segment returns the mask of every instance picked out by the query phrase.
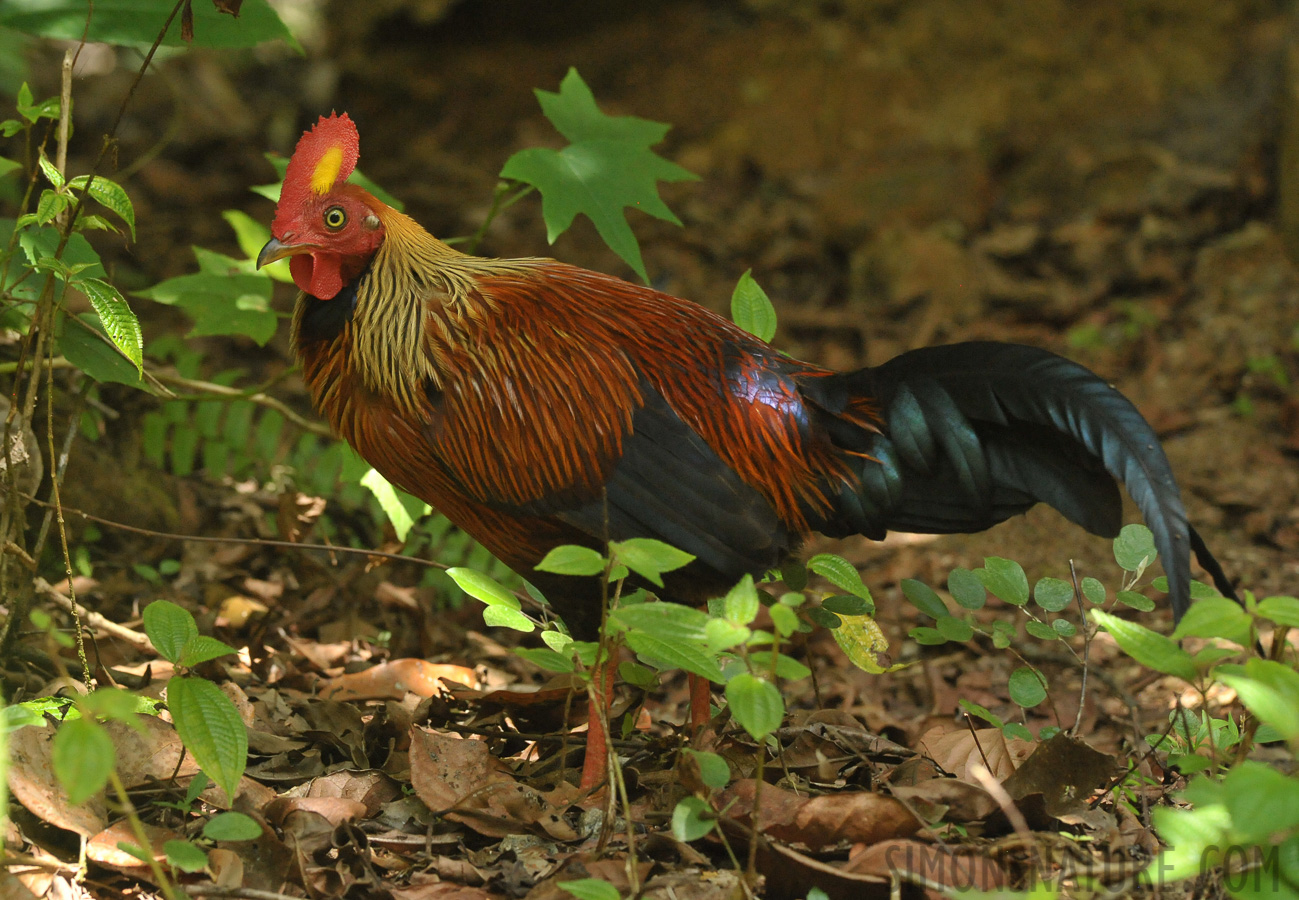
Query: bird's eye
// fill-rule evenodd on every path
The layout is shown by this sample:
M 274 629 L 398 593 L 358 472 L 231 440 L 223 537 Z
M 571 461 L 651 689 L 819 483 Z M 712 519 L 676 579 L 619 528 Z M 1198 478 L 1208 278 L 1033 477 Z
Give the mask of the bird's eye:
M 344 210 L 340 207 L 335 206 L 328 209 L 324 214 L 324 224 L 331 230 L 339 230 L 346 224 L 347 216 Z

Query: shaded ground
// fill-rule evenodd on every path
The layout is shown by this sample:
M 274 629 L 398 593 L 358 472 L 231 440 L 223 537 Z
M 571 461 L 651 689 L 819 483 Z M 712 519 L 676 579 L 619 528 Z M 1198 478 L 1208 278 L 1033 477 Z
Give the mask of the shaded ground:
M 143 226 L 120 277 L 148 283 L 190 268 L 189 243 L 232 249 L 218 211 L 237 206 L 267 220 L 270 204 L 249 200 L 245 187 L 270 180 L 260 149 L 288 151 L 302 126 L 331 107 L 351 112 L 364 136 L 362 168 L 407 201 L 410 212 L 441 236 L 472 232 L 485 215 L 500 165 L 513 149 L 558 140 L 537 110 L 532 88 L 554 89 L 570 64 L 579 68 L 605 109 L 673 123 L 664 153 L 702 176 L 663 191 L 685 228 L 634 217 L 655 286 L 723 310 L 737 276 L 750 267 L 779 307 L 782 349 L 837 368 L 880 362 L 909 347 L 972 338 L 1026 341 L 1070 355 L 1116 382 L 1161 433 L 1195 521 L 1229 573 L 1259 595 L 1295 592 L 1299 543 L 1299 277 L 1289 258 L 1281 160 L 1289 159 L 1286 51 L 1292 23 L 1279 5 L 1260 2 L 1125 3 L 753 2 L 585 5 L 562 10 L 520 2 L 452 5 L 445 18 L 420 22 L 418 3 L 364 17 L 336 2 L 307 58 L 258 57 L 236 74 L 201 54 L 171 63 L 169 81 L 146 82 L 139 109 L 173 118 L 175 138 L 131 182 Z M 320 894 L 369 896 L 396 882 L 420 885 L 401 895 L 480 895 L 558 897 L 552 882 L 589 873 L 626 883 L 620 859 L 599 861 L 593 831 L 568 811 L 565 793 L 524 798 L 563 825 L 504 806 L 483 816 L 434 821 L 399 798 L 408 781 L 429 808 L 452 773 L 416 773 L 407 739 L 412 723 L 556 734 L 565 715 L 562 699 L 538 706 L 469 691 L 422 702 L 398 690 L 379 707 L 308 700 L 356 662 L 418 656 L 465 667 L 478 691 L 542 679 L 481 629 L 476 610 L 430 616 L 435 591 L 409 588 L 411 574 L 247 550 L 188 546 L 168 595 L 212 616 L 232 597 L 253 597 L 273 609 L 257 626 L 215 622 L 225 639 L 261 648 L 240 675 L 256 733 L 259 789 L 245 802 L 301 841 L 244 861 L 250 884 L 277 890 L 287 864 Z M 1014 832 L 962 762 L 974 748 L 953 721 L 959 697 L 1010 716 L 1005 680 L 1018 661 L 988 648 L 923 652 L 904 636 L 921 618 L 899 598 L 902 577 L 942 585 L 949 569 L 995 555 L 1019 560 L 1032 576 L 1068 577 L 1068 560 L 1113 586 L 1117 579 L 1108 544 L 1041 510 L 983 536 L 839 544 L 874 592 L 896 658 L 921 663 L 883 678 L 853 671 L 824 635 L 812 638 L 805 657 L 818 674 L 821 720 L 795 722 L 785 741 L 792 786 L 922 785 L 925 802 L 966 809 L 962 821 L 989 836 L 976 855 L 1012 881 L 1028 868 Z M 275 493 L 179 484 L 157 492 L 158 473 L 107 469 L 102 455 L 132 453 L 128 437 L 83 452 L 70 480 L 68 503 L 189 533 L 263 533 Z M 1124 668 L 1102 640 L 1091 655 L 1101 686 L 1082 712 L 1082 733 L 1104 754 L 1123 753 L 1136 742 L 1128 700 L 1143 734 L 1160 730 L 1178 685 Z M 547 250 L 537 202 L 523 201 L 495 221 L 482 251 L 492 255 L 544 255 L 627 275 L 584 221 Z M 659 825 L 695 775 L 673 763 L 671 729 L 655 723 L 657 742 L 631 753 L 637 813 Z M 648 838 L 645 856 L 679 896 L 730 892 L 724 853 Z M 1117 807 L 1102 821 L 1050 816 L 1038 823 L 1085 832 L 1104 845 L 1114 882 L 1157 847 L 1143 822 Z M 859 897 L 844 872 L 887 873 L 872 851 L 912 834 L 901 824 L 873 835 L 837 834 L 820 846 L 797 828 L 784 836 L 841 866 L 829 885 Z M 312 790 L 359 803 L 352 827 L 336 802 L 306 824 L 269 809 L 270 793 L 320 776 Z M 1028 715 L 1029 726 L 1075 722 L 1078 671 L 1046 654 L 1056 704 Z M 119 622 L 154 593 L 127 572 L 90 591 Z M 785 857 L 767 863 L 772 896 L 803 896 L 814 866 Z M 289 363 L 282 343 L 271 352 L 221 345 L 234 361 L 271 374 Z M 154 143 L 158 123 L 142 115 L 125 135 L 124 159 Z M 746 777 L 752 750 L 731 732 L 717 745 Z M 176 545 L 143 539 L 123 546 L 151 560 L 179 555 Z M 679 721 L 683 690 L 674 682 L 651 718 Z M 936 787 L 915 749 L 939 761 L 963 788 Z M 825 816 L 888 823 L 895 812 L 840 807 Z M 481 780 L 514 780 L 478 756 L 459 763 Z M 525 792 L 556 787 L 545 767 L 524 767 Z M 1027 749 L 1012 746 L 988 766 L 1000 781 Z M 474 742 L 507 757 L 525 750 L 523 741 Z M 791 704 L 814 706 L 810 688 L 790 692 Z M 112 77 L 85 90 L 121 96 Z M 502 835 L 527 831 L 531 842 L 500 843 Z M 393 635 L 386 651 L 368 640 L 383 631 Z M 875 744 L 858 723 L 898 744 Z

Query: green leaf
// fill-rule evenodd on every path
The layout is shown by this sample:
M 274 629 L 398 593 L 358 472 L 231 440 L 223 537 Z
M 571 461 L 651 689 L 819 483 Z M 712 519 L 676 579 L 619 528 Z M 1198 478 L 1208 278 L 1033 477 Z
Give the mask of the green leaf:
M 1060 637 L 1065 638 L 1072 637 L 1077 634 L 1078 628 L 1074 623 L 1066 619 L 1058 618 L 1051 622 L 1051 627 Z
M 1104 604 L 1107 594 L 1104 585 L 1097 579 L 1090 576 L 1082 578 L 1081 585 L 1082 594 L 1087 601 L 1095 605 L 1099 605 Z
M 603 239 L 645 282 L 649 281 L 635 237 L 622 211 L 629 206 L 675 224 L 681 223 L 660 198 L 656 182 L 689 180 L 698 177 L 653 153 L 649 148 L 663 140 L 670 126 L 630 116 L 607 116 L 599 110 L 592 94 L 575 69 L 570 69 L 557 92 L 535 91 L 544 113 L 570 144 L 562 150 L 531 148 L 514 153 L 501 169 L 501 176 L 534 185 L 541 192 L 549 242 L 553 243 L 579 213 L 588 215 Z
M 552 549 L 535 567 L 540 571 L 572 576 L 593 576 L 601 574 L 606 568 L 607 560 L 598 552 L 590 548 L 574 545 L 563 545 Z
M 65 195 L 52 190 L 46 190 L 41 193 L 35 213 L 35 221 L 43 225 L 49 223 L 68 208 L 71 202 L 70 198 Z
M 753 278 L 750 269 L 743 273 L 737 283 L 731 299 L 731 315 L 735 324 L 762 340 L 769 342 L 773 339 L 777 328 L 777 317 L 775 309 L 766 293 Z
M 170 662 L 178 664 L 186 647 L 199 635 L 197 625 L 191 613 L 176 604 L 166 600 L 157 600 L 145 607 L 143 613 L 143 622 L 146 634 L 158 652 Z
M 538 626 L 521 611 L 502 606 L 486 606 L 483 610 L 483 622 L 489 627 L 504 627 L 525 633 L 532 633 Z
M 1272 596 L 1259 601 L 1255 611 L 1257 615 L 1279 625 L 1290 627 L 1299 627 L 1299 598 L 1287 596 Z
M 389 482 L 375 469 L 370 469 L 359 481 L 373 494 L 390 522 L 399 541 L 405 541 L 415 521 L 415 517 L 403 501 L 401 492 Z M 419 513 L 421 517 L 431 511 L 431 507 L 421 503 L 422 509 Z
M 203 871 L 207 867 L 208 861 L 206 852 L 189 841 L 179 840 L 169 840 L 164 843 L 162 848 L 167 862 L 170 866 L 185 872 L 192 873 Z
M 1192 604 L 1172 634 L 1172 639 L 1177 640 L 1190 636 L 1205 638 L 1223 638 L 1242 647 L 1252 644 L 1252 619 L 1237 602 L 1223 597 L 1213 597 L 1200 600 Z
M 944 603 L 934 591 L 924 583 L 914 579 L 902 579 L 901 586 L 904 597 L 923 613 L 936 620 L 948 615 L 948 611 Z
M 133 240 L 135 236 L 135 217 L 133 205 L 125 189 L 115 182 L 101 175 L 97 175 L 92 179 L 87 174 L 70 179 L 69 186 L 76 190 L 85 190 L 89 186 L 88 194 L 100 204 L 118 216 L 128 227 Z
M 95 278 L 83 278 L 75 282 L 75 286 L 84 293 L 91 303 L 107 335 L 127 359 L 136 366 L 138 372 L 142 373 L 143 336 L 139 321 L 120 292 L 108 282 Z
M 965 712 L 986 722 L 999 729 L 1005 726 L 1003 720 L 984 707 L 974 702 L 963 699 L 959 699 L 958 704 Z
M 945 644 L 948 639 L 934 628 L 921 626 L 911 629 L 908 635 L 918 643 L 925 646 L 935 646 Z
M 867 616 L 874 612 L 874 606 L 860 597 L 852 595 L 840 594 L 825 598 L 822 602 L 822 607 L 830 612 L 843 616 Z
M 22 165 L 15 161 L 4 157 L 0 157 L 0 178 L 22 169 Z M 5 135 L 6 137 L 13 135 Z
M 751 575 L 747 574 L 723 597 L 722 608 L 723 614 L 730 623 L 745 626 L 751 624 L 758 614 L 761 605 L 757 590 Z
M 74 318 L 65 319 L 57 339 L 58 352 L 88 376 L 101 383 L 118 383 L 142 389 L 146 388 L 139 368 L 122 354 L 105 333 L 98 316 L 91 314 L 83 314 Z
M 693 555 L 677 549 L 664 542 L 648 538 L 633 538 L 625 541 L 611 542 L 608 549 L 617 562 L 625 565 L 632 571 L 659 587 L 663 586 L 661 575 L 666 572 L 674 571 L 687 565 L 695 559 Z
M 187 667 L 193 667 L 210 660 L 237 653 L 236 649 L 213 637 L 206 635 L 195 635 L 185 644 L 177 664 Z
M 202 834 L 204 838 L 216 841 L 242 841 L 253 840 L 263 835 L 263 830 L 256 820 L 242 813 L 236 812 L 223 812 L 214 816 L 203 825 Z
M 15 106 L 18 112 L 30 123 L 34 123 L 41 119 L 58 119 L 61 111 L 61 102 L 57 95 L 35 104 L 28 84 L 24 82 L 17 93 Z M 3 14 L 0 12 L 0 24 L 3 24 Z
M 76 270 L 81 277 L 107 277 L 99 256 L 83 235 L 74 234 L 69 237 L 62 256 L 62 263 L 70 270 Z M 29 262 L 34 266 L 54 257 L 62 239 L 57 229 L 49 225 L 38 228 L 25 228 L 20 232 L 18 240 Z M 25 299 L 34 299 L 39 291 L 37 284 L 27 284 L 24 290 L 17 291 L 15 295 Z M 9 238 L 10 230 L 0 230 L 0 235 L 6 242 Z
M 937 619 L 935 626 L 937 631 L 950 641 L 959 642 L 969 641 L 973 636 L 973 628 L 968 622 L 950 615 L 946 615 Z
M 785 654 L 777 653 L 775 657 L 775 674 L 777 678 L 790 681 L 799 680 L 809 677 L 811 673 L 809 667 Z M 749 657 L 754 669 L 763 672 L 771 672 L 772 651 L 756 651 L 751 653 Z
M 500 607 L 518 611 L 521 607 L 520 600 L 510 591 L 490 576 L 476 570 L 462 567 L 454 567 L 447 570 L 447 573 L 456 583 L 466 593 L 490 607 Z
M 1034 737 L 1027 727 L 1021 723 L 1011 722 L 1003 726 L 1002 730 L 1005 737 L 1010 738 L 1015 738 L 1030 742 L 1034 740 Z
M 600 879 L 589 878 L 557 883 L 560 888 L 571 894 L 579 900 L 619 900 L 619 891 L 611 884 Z
M 730 780 L 731 771 L 729 765 L 723 757 L 715 753 L 683 748 L 682 752 L 695 761 L 699 769 L 702 780 L 706 786 L 715 789 L 720 789 L 726 787 Z
M 985 605 L 987 592 L 982 583 L 973 571 L 959 566 L 950 572 L 947 582 L 947 587 L 954 600 L 963 608 L 974 611 L 980 609 Z
M 1271 660 L 1251 659 L 1242 666 L 1221 666 L 1214 672 L 1217 678 L 1236 691 L 1241 701 L 1262 723 L 1275 729 L 1284 739 L 1292 742 L 1299 741 L 1299 673 L 1285 665 Z
M 893 664 L 887 653 L 889 643 L 878 623 L 870 616 L 845 616 L 838 627 L 831 632 L 840 648 L 855 666 L 869 673 L 880 674 L 900 668 L 905 664 Z M 945 639 L 938 635 L 937 643 L 944 643 Z M 927 629 L 937 635 L 933 629 Z
M 515 654 L 544 670 L 560 673 L 569 673 L 575 671 L 575 664 L 570 657 L 547 648 L 514 648 Z
M 1167 637 L 1152 631 L 1137 623 L 1131 622 L 1097 609 L 1093 609 L 1090 616 L 1111 634 L 1124 652 L 1143 665 L 1162 673 L 1176 676 L 1188 681 L 1194 681 L 1197 672 L 1190 655 Z
M 273 280 L 262 275 L 218 275 L 199 273 L 169 279 L 145 290 L 134 292 L 139 296 L 183 309 L 195 324 L 188 336 L 242 335 L 261 345 L 265 345 L 273 335 L 278 325 L 278 318 L 270 307 L 273 290 Z
M 1021 566 L 1016 561 L 995 557 L 989 557 L 984 560 L 984 567 L 974 570 L 975 574 L 987 590 L 1000 599 L 1015 606 L 1024 606 L 1029 601 L 1029 591 L 1027 578 Z
M 824 553 L 815 555 L 807 561 L 807 569 L 825 578 L 841 590 L 861 598 L 872 604 L 870 612 L 874 612 L 873 600 L 869 591 L 864 584 L 856 567 L 841 557 L 833 554 Z
M 1070 583 L 1061 579 L 1049 577 L 1040 578 L 1034 588 L 1033 598 L 1039 607 L 1049 612 L 1058 612 L 1068 607 L 1073 601 L 1074 592 L 1073 587 Z
M 1001 620 L 993 621 L 992 628 L 992 637 L 994 646 L 998 649 L 1006 649 L 1014 642 L 1016 634 L 1014 623 Z
M 1045 623 L 1036 621 L 1030 621 L 1025 624 L 1025 631 L 1035 637 L 1042 640 L 1056 640 L 1060 638 L 1060 634 L 1055 631 L 1051 626 Z
M 64 722 L 55 735 L 51 755 L 52 770 L 67 793 L 69 801 L 74 805 L 82 804 L 103 788 L 115 763 L 115 748 L 106 730 L 99 723 L 83 717 Z
M 43 149 L 42 149 L 38 157 L 38 165 L 42 173 L 49 182 L 57 189 L 63 188 L 66 184 L 66 180 L 64 176 L 47 157 Z
M 1116 562 L 1126 571 L 1135 573 L 1141 571 L 1150 565 L 1157 556 L 1152 532 L 1146 526 L 1138 524 L 1130 524 L 1123 527 L 1118 537 L 1114 540 L 1113 549 Z
M 706 650 L 716 653 L 727 650 L 749 640 L 752 633 L 748 627 L 720 618 L 710 618 L 705 626 Z
M 675 807 L 672 815 L 671 828 L 673 836 L 679 841 L 687 843 L 707 836 L 716 826 L 715 815 L 705 800 L 692 796 L 681 799 Z
M 86 41 L 125 45 L 150 45 L 176 4 L 171 0 L 96 0 L 87 32 L 87 8 L 83 0 L 42 0 L 38 3 L 0 3 L 0 26 L 40 37 L 77 42 L 85 36 Z M 163 42 L 163 46 L 176 47 L 238 48 L 249 47 L 271 40 L 283 40 L 300 53 L 301 48 L 266 0 L 243 0 L 238 17 L 220 13 L 214 3 L 193 2 L 193 44 L 183 42 L 179 22 L 174 20 Z
M 247 730 L 233 702 L 214 684 L 206 679 L 190 677 L 173 677 L 167 683 L 167 702 L 177 733 L 203 772 L 233 800 L 237 786 L 246 766 L 248 751 Z
M 1028 708 L 1036 706 L 1045 700 L 1047 696 L 1047 688 L 1045 676 L 1031 667 L 1021 666 L 1014 670 L 1011 674 L 1008 685 L 1011 700 L 1021 707 Z
M 799 624 L 798 615 L 790 607 L 780 604 L 774 604 L 768 611 L 773 625 L 781 638 L 787 638 L 797 631 Z
M 1139 611 L 1146 612 L 1152 611 L 1155 607 L 1154 601 L 1142 594 L 1128 590 L 1121 590 L 1116 593 L 1116 600 L 1120 603 L 1128 607 Z
M 783 698 L 776 686 L 765 680 L 748 673 L 741 673 L 727 682 L 725 690 L 729 708 L 734 719 L 755 739 L 759 740 L 778 729 L 784 717 L 785 706 Z

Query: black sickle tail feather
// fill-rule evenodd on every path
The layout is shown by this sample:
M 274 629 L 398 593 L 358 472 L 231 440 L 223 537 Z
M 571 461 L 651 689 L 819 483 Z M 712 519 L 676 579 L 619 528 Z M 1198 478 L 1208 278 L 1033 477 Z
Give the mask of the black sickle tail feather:
M 830 428 L 837 444 L 877 458 L 861 462 L 861 484 L 841 491 L 837 510 L 816 527 L 832 535 L 859 533 L 878 538 L 889 530 L 931 533 L 978 532 L 1043 501 L 1095 534 L 1112 537 L 1121 529 L 1121 501 L 1115 481 L 1122 483 L 1141 511 L 1166 571 L 1174 614 L 1179 619 L 1189 605 L 1189 534 L 1185 511 L 1167 459 L 1154 432 L 1131 402 L 1086 368 L 1044 350 L 1012 344 L 974 342 L 909 351 L 879 367 L 846 374 L 824 388 L 825 395 L 873 395 L 881 408 L 885 424 L 880 434 L 848 433 L 841 420 Z

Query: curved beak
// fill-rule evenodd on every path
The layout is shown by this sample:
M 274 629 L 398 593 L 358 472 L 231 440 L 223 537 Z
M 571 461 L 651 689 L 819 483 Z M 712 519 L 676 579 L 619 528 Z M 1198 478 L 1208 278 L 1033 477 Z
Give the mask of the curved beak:
M 285 244 L 273 236 L 263 247 L 257 257 L 255 266 L 259 269 L 275 261 L 291 256 L 310 252 L 316 249 L 316 245 L 308 243 L 294 244 Z

